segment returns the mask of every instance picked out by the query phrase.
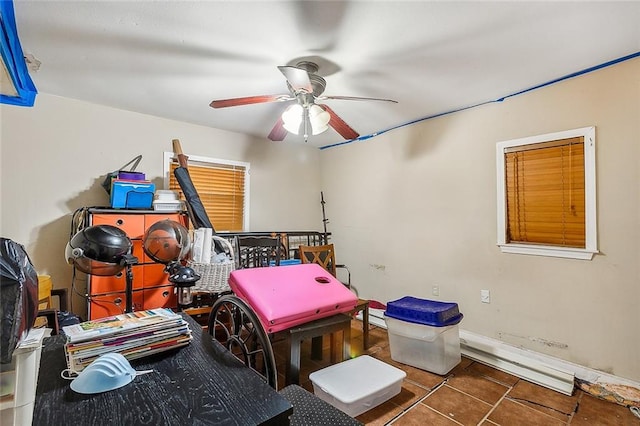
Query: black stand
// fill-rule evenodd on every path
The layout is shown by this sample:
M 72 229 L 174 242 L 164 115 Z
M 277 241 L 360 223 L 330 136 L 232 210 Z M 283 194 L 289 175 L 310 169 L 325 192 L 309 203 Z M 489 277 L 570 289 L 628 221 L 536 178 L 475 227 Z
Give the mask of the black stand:
M 165 269 L 169 274 L 169 281 L 175 286 L 177 294 L 177 299 L 178 311 L 182 311 L 193 304 L 191 293 L 191 287 L 195 286 L 195 283 L 201 278 L 191 267 L 182 265 L 178 260 L 168 263 Z M 189 303 L 182 303 L 184 295 L 183 292 L 186 292 Z
M 129 313 L 133 312 L 133 279 L 132 266 L 138 263 L 138 258 L 130 254 L 127 254 L 121 259 L 120 264 L 125 266 L 126 271 L 125 298 L 126 304 L 125 309 L 125 313 Z
M 328 244 L 327 223 L 330 221 L 326 218 L 325 209 L 325 203 L 323 193 L 321 190 L 321 199 L 322 213 L 323 219 L 322 219 L 324 230 L 324 240 L 323 244 Z

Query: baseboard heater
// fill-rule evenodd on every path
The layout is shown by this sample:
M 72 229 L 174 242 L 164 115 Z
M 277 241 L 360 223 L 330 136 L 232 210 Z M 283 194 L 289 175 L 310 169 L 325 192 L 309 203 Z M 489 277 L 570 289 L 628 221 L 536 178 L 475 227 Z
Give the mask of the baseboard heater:
M 535 359 L 525 350 L 505 344 L 496 340 L 460 329 L 461 354 L 469 358 L 537 384 L 567 395 L 573 394 L 575 376 L 573 372 L 555 367 Z

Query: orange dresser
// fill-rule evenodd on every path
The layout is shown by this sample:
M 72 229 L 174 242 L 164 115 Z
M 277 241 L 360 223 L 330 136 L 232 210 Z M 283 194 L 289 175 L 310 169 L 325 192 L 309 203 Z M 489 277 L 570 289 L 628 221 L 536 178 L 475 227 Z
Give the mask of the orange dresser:
M 146 230 L 156 222 L 167 219 L 173 220 L 187 226 L 188 219 L 185 213 L 179 212 L 158 212 L 151 210 L 127 210 L 89 209 L 89 225 L 95 225 L 106 224 L 115 226 L 125 231 L 133 243 L 133 255 L 138 258 L 138 264 L 132 267 L 133 279 L 133 310 L 143 310 L 160 307 L 177 308 L 177 301 L 173 286 L 168 280 L 168 274 L 164 271 L 165 265 L 155 262 L 144 253 L 142 246 L 142 238 Z M 94 319 L 119 314 L 124 312 L 126 304 L 125 294 L 126 274 L 124 270 L 116 276 L 97 276 L 89 275 L 87 291 L 89 297 L 88 304 L 88 319 Z

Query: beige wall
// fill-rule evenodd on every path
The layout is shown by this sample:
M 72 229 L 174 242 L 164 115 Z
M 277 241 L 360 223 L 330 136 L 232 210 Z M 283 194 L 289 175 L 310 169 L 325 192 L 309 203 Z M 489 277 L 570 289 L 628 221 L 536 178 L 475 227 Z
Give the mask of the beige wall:
M 322 151 L 322 185 L 339 263 L 346 263 L 352 272 L 352 282 L 362 296 L 385 302 L 407 295 L 458 303 L 465 316 L 460 328 L 636 381 L 640 379 L 640 169 L 640 58 L 503 101 L 393 131 L 372 139 Z M 496 183 L 495 144 L 499 141 L 589 126 L 596 126 L 598 240 L 601 253 L 589 261 L 506 254 L 502 254 L 496 244 Z M 480 303 L 480 289 L 491 290 L 491 304 Z M 432 285 L 439 285 L 440 297 L 432 296 Z
M 108 197 L 100 184 L 106 173 L 118 168 L 138 154 L 144 155 L 139 168 L 162 189 L 163 181 L 163 152 L 172 150 L 171 140 L 178 137 L 186 154 L 251 162 L 251 230 L 322 230 L 322 221 L 319 188 L 319 150 L 295 143 L 271 143 L 267 140 L 100 106 L 39 93 L 34 108 L 23 108 L 4 105 L 0 107 L 1 132 L 0 137 L 0 234 L 24 245 L 39 273 L 52 274 L 55 287 L 70 287 L 72 268 L 64 261 L 64 249 L 69 237 L 72 212 L 81 207 L 108 205 Z M 74 311 L 86 316 L 86 309 L 80 297 L 74 297 Z M 85 283 L 80 281 L 79 288 L 84 291 Z

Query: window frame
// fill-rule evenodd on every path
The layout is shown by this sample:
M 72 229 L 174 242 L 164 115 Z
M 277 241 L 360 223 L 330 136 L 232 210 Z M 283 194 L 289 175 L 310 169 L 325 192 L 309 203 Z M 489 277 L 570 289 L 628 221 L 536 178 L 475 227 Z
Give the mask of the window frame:
M 250 217 L 250 163 L 195 155 L 187 155 L 189 164 L 208 166 L 215 166 L 217 165 L 225 167 L 232 166 L 244 167 L 245 171 L 244 176 L 244 200 L 242 233 L 249 231 Z M 174 152 L 163 152 L 163 164 L 164 188 L 169 188 L 169 175 L 171 168 L 171 162 L 177 159 Z M 219 231 L 215 231 L 222 233 L 231 231 Z
M 596 188 L 596 169 L 595 152 L 596 146 L 595 127 L 591 126 L 564 131 L 498 142 L 496 146 L 497 192 L 497 244 L 500 248 L 502 253 L 509 253 L 556 257 L 586 260 L 591 260 L 594 254 L 599 253 L 597 246 Z M 585 213 L 585 248 L 578 248 L 562 247 L 540 244 L 509 243 L 506 241 L 507 221 L 505 159 L 505 149 L 510 148 L 570 138 L 584 137 Z

